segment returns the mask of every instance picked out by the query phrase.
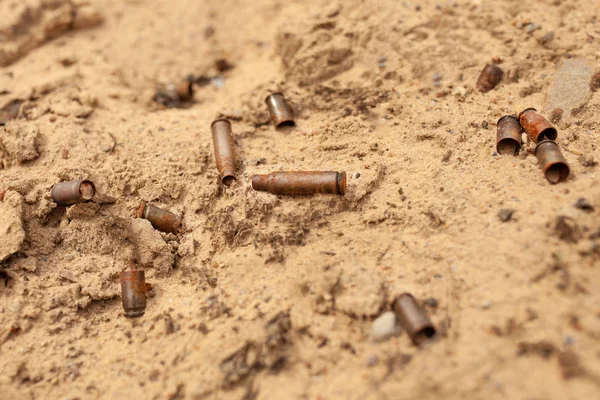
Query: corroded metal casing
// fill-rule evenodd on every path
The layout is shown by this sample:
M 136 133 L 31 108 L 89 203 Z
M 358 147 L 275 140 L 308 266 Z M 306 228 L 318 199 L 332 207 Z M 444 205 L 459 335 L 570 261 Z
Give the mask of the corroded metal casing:
M 181 227 L 181 218 L 173 213 L 162 209 L 153 205 L 142 203 L 138 213 L 138 217 L 146 219 L 151 223 L 154 228 L 160 231 L 170 233 L 177 233 Z
M 236 158 L 234 146 L 234 140 L 232 134 L 231 123 L 226 119 L 216 119 L 211 125 L 215 158 L 221 181 L 225 186 L 230 186 L 236 178 Z
M 498 153 L 504 155 L 518 155 L 522 142 L 522 137 L 520 123 L 516 116 L 512 115 L 505 115 L 498 120 L 497 127 L 497 144 L 496 148 Z
M 418 305 L 413 296 L 407 293 L 404 293 L 396 298 L 393 304 L 393 309 L 401 325 L 407 332 L 412 341 L 415 345 L 420 346 L 433 339 L 436 334 L 436 330 L 423 310 Z
M 519 116 L 520 123 L 523 129 L 531 139 L 533 142 L 538 143 L 544 140 L 555 140 L 557 137 L 557 131 L 551 123 L 538 113 L 535 108 L 527 108 L 520 113 Z
M 539 165 L 548 181 L 554 184 L 567 179 L 570 173 L 570 169 L 566 160 L 562 154 L 558 145 L 556 142 L 549 140 L 545 140 L 538 143 L 535 149 L 535 154 L 538 159 Z
M 144 314 L 146 306 L 146 295 L 145 272 L 142 270 L 127 270 L 120 273 L 120 278 L 122 294 L 122 302 L 124 310 L 124 315 L 127 317 L 137 317 Z
M 277 92 L 270 95 L 266 98 L 266 102 L 270 112 L 273 122 L 276 127 L 287 126 L 295 126 L 294 115 L 293 111 L 285 99 L 282 93 Z
M 88 201 L 92 199 L 95 193 L 95 186 L 90 180 L 74 180 L 76 181 L 61 182 L 53 186 L 51 190 L 51 194 L 53 201 L 59 205 L 68 205 Z
M 503 71 L 497 65 L 493 64 L 487 64 L 484 68 L 479 77 L 476 83 L 476 89 L 481 92 L 485 93 L 493 89 L 501 80 L 503 76 Z
M 321 193 L 322 194 L 335 194 L 344 195 L 346 190 L 346 172 L 324 171 L 307 171 L 303 172 L 293 171 L 280 171 L 264 175 L 254 175 L 252 179 L 252 186 L 254 190 L 266 191 L 274 194 L 285 195 L 308 195 Z

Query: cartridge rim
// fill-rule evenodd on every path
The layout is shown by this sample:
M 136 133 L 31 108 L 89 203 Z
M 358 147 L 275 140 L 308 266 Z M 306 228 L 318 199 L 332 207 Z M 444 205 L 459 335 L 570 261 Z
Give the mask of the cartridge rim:
M 520 124 L 519 120 L 517 116 L 513 114 L 509 114 L 503 116 L 498 119 L 497 124 L 498 126 L 503 120 L 508 119 L 513 119 L 516 121 Z M 521 128 L 519 124 L 520 130 Z
M 211 128 L 218 122 L 226 122 L 230 127 L 232 126 L 230 121 L 226 118 L 217 118 L 219 119 L 215 119 L 211 124 Z
M 94 196 L 96 191 L 95 186 L 93 182 L 89 180 L 82 180 L 79 185 L 78 190 L 82 199 L 86 201 L 87 201 L 91 200 Z M 89 195 L 85 189 L 85 186 L 89 186 Z M 82 189 L 83 186 L 83 191 Z
M 537 109 L 532 107 L 527 107 L 529 108 L 526 108 L 520 112 L 518 116 L 519 118 L 520 119 L 523 114 L 529 111 L 533 111 L 537 112 Z
M 267 102 L 268 104 L 269 99 L 274 96 L 278 95 L 282 97 L 282 98 L 286 98 L 285 97 L 282 92 L 281 92 L 277 91 L 279 92 L 274 92 L 270 94 L 265 98 L 265 102 Z
M 505 155 L 509 155 L 512 153 L 509 151 L 504 151 L 500 149 L 509 150 L 513 148 L 512 155 L 518 155 L 519 151 L 520 151 L 521 145 L 517 139 L 506 137 L 497 142 L 496 152 L 501 155 L 507 154 Z

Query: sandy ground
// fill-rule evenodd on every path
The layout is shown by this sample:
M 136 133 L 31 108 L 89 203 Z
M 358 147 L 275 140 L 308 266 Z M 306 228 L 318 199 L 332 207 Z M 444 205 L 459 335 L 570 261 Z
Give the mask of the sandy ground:
M 600 5 L 597 0 L 537 1 L 328 1 L 228 0 L 128 1 L 1 0 L 0 9 L 0 105 L 6 115 L 13 101 L 22 101 L 18 117 L 0 128 L 0 371 L 0 398 L 5 399 L 492 399 L 589 399 L 600 398 L 600 209 L 599 141 L 600 95 L 588 82 L 600 64 Z M 496 120 L 527 107 L 536 107 L 556 122 L 559 143 L 572 169 L 569 181 L 553 186 L 545 180 L 526 141 L 518 157 L 495 155 Z M 423 349 L 414 348 L 406 334 L 375 344 L 368 339 L 373 319 L 390 308 L 391 299 L 406 290 L 427 303 L 426 310 L 440 333 L 440 340 Z M 346 196 L 280 197 L 250 189 L 251 175 L 279 170 L 347 170 L 349 190 Z M 230 118 L 240 159 L 240 178 L 230 189 L 220 185 L 212 151 L 210 122 L 221 115 Z M 153 286 L 145 316 L 131 321 L 122 315 L 118 274 L 134 258 Z M 79 178 L 93 179 L 100 194 L 117 198 L 114 204 L 98 202 L 58 208 L 48 196 L 53 183 Z M 152 101 L 156 85 L 179 80 L 187 75 L 219 77 L 196 89 L 194 102 L 183 108 L 163 108 Z M 183 215 L 185 233 L 163 235 L 134 214 L 141 199 Z M 283 90 L 297 112 L 297 128 L 277 130 L 270 124 L 264 98 L 272 90 Z M 496 58 L 504 72 L 502 83 L 485 95 L 474 90 L 482 66 Z M 235 68 L 219 74 L 214 63 L 225 58 Z M 512 219 L 504 223 L 498 216 L 501 209 L 513 210 Z M 574 207 L 581 197 L 594 209 Z

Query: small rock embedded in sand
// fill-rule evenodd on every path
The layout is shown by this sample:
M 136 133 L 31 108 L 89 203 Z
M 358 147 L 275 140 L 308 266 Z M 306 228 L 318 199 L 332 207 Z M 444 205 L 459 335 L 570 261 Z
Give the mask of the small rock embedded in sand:
M 20 250 L 25 238 L 25 232 L 23 228 L 22 214 L 23 200 L 22 196 L 18 193 L 13 191 L 6 191 L 3 202 L 0 202 L 0 262 L 4 261 L 13 254 Z
M 389 312 L 385 312 L 373 321 L 370 332 L 369 339 L 374 342 L 381 342 L 395 336 L 399 336 L 402 332 L 402 329 L 397 321 L 395 313 L 391 311 L 387 311 Z
M 549 91 L 548 100 L 545 109 L 549 115 L 553 109 L 562 109 L 566 117 L 570 116 L 573 111 L 586 104 L 589 100 L 591 94 L 590 89 L 590 80 L 592 76 L 592 69 L 587 63 L 582 60 L 574 59 L 569 59 L 564 61 L 562 65 L 557 72 Z
M 510 221 L 515 210 L 513 209 L 502 209 L 498 212 L 498 216 L 499 218 L 502 222 L 506 222 Z
M 573 205 L 577 208 L 585 212 L 590 213 L 594 211 L 594 207 L 584 198 L 579 198 L 575 204 Z

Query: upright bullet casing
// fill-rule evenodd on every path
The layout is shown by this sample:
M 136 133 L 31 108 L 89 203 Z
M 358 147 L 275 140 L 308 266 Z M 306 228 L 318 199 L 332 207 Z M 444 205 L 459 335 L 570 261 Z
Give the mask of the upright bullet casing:
M 519 116 L 520 123 L 523 129 L 531 139 L 533 142 L 538 143 L 544 140 L 555 140 L 557 137 L 557 131 L 550 122 L 537 112 L 536 108 L 527 108 L 520 113 Z
M 332 194 L 344 195 L 346 190 L 346 172 L 324 171 L 307 171 L 303 172 L 293 171 L 279 171 L 264 175 L 254 175 L 252 179 L 252 186 L 254 190 L 267 191 L 274 194 L 289 195 Z
M 146 219 L 151 223 L 154 228 L 160 231 L 170 233 L 177 233 L 181 227 L 181 218 L 177 215 L 171 212 L 162 209 L 153 205 L 142 203 L 140 206 L 138 213 L 138 217 Z
M 287 126 L 295 126 L 294 115 L 293 111 L 285 99 L 282 93 L 277 92 L 270 95 L 266 98 L 266 102 L 270 112 L 271 116 L 273 122 L 276 127 Z
M 231 124 L 227 119 L 216 119 L 211 125 L 213 144 L 216 163 L 222 183 L 227 186 L 230 186 L 236 178 L 236 157 L 234 147 L 234 140 L 232 135 Z
M 476 89 L 481 92 L 485 93 L 493 89 L 501 80 L 503 76 L 503 71 L 497 65 L 493 64 L 487 64 L 484 68 L 479 77 L 476 83 Z
M 120 279 L 122 294 L 122 303 L 124 310 L 124 315 L 127 317 L 137 317 L 144 314 L 146 306 L 146 295 L 145 272 L 142 270 L 127 270 L 120 273 Z
M 535 149 L 535 154 L 538 159 L 539 165 L 548 181 L 554 184 L 567 179 L 570 173 L 570 169 L 566 160 L 562 154 L 559 147 L 556 142 L 549 140 L 545 140 L 538 143 Z
M 423 310 L 418 305 L 413 296 L 407 293 L 404 293 L 396 298 L 393 304 L 393 309 L 401 325 L 407 332 L 413 343 L 418 346 L 422 345 L 434 338 L 436 331 L 433 325 Z
M 499 118 L 497 125 L 497 144 L 496 149 L 499 154 L 514 155 L 518 155 L 522 142 L 522 137 L 520 123 L 516 116 L 512 115 L 507 115 Z
M 51 190 L 51 194 L 53 201 L 59 205 L 69 205 L 90 200 L 92 199 L 95 193 L 95 186 L 91 181 L 87 180 L 74 180 L 76 181 L 61 182 L 53 186 Z

